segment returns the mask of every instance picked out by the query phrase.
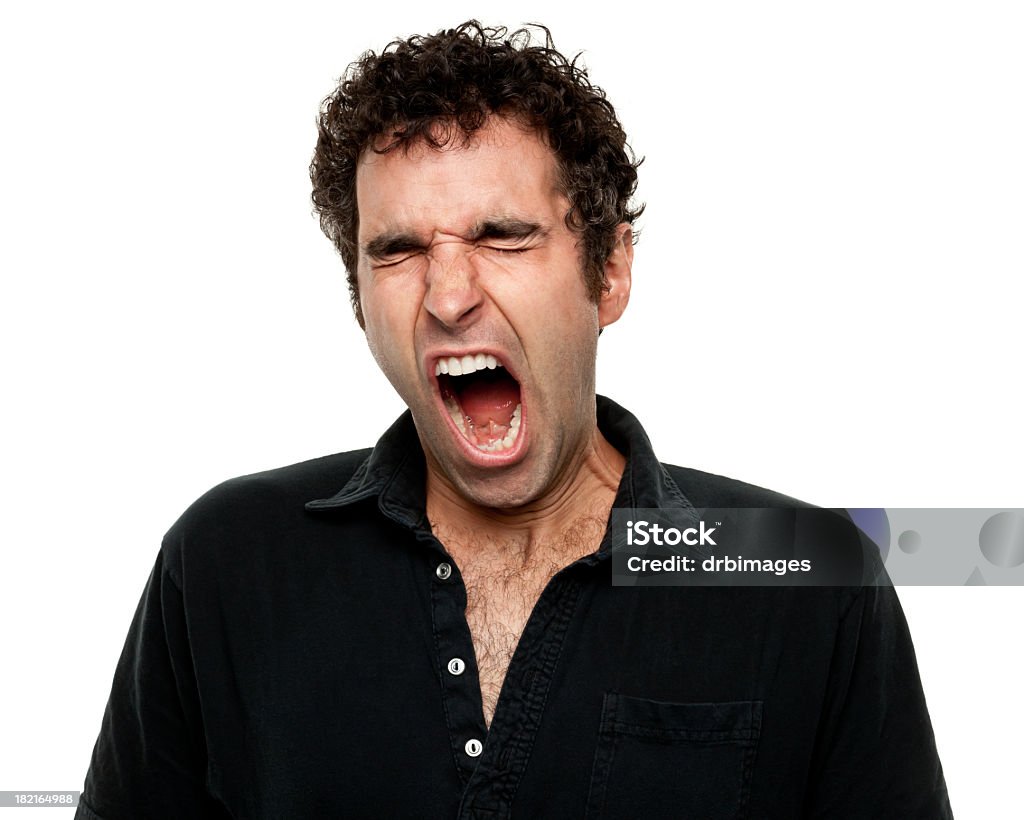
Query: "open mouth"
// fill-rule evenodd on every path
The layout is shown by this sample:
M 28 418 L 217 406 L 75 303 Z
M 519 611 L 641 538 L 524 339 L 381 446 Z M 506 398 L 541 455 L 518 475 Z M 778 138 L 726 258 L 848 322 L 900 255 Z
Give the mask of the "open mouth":
M 499 453 L 514 449 L 519 436 L 522 421 L 521 386 L 494 355 L 479 353 L 474 355 L 440 358 L 435 365 L 435 375 L 438 381 L 441 398 L 457 429 L 470 444 L 484 453 Z

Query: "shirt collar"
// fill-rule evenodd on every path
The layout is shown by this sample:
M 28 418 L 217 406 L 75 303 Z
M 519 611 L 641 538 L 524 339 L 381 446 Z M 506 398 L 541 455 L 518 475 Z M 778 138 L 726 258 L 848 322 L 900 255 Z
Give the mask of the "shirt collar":
M 336 494 L 328 498 L 312 500 L 305 504 L 307 510 L 318 511 L 337 509 L 376 496 L 380 510 L 393 519 L 413 528 L 427 527 L 425 508 L 425 461 L 411 413 L 407 410 L 382 436 L 369 456 Z M 677 508 L 693 513 L 694 507 L 655 455 L 649 439 L 638 420 L 629 411 L 604 396 L 597 395 L 597 421 L 599 429 L 613 446 L 626 457 L 626 465 L 613 506 L 620 509 Z M 609 544 L 603 544 L 600 551 L 604 551 Z

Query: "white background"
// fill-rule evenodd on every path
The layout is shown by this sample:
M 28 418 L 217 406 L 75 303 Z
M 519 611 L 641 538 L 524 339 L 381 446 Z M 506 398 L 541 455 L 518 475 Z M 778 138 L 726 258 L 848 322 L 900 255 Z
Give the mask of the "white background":
M 663 460 L 730 475 L 827 506 L 1024 506 L 1019 277 L 1024 273 L 1024 62 L 1022 12 L 1015 2 L 681 3 L 662 13 L 640 2 L 609 6 L 523 2 L 498 8 L 479 3 L 379 3 L 366 10 L 338 1 L 323 5 L 39 3 L 6 7 L 0 29 L 2 212 L 0 338 L 3 348 L 0 789 L 80 789 L 124 636 L 164 531 L 196 496 L 227 477 L 369 444 L 403 408 L 371 360 L 349 309 L 341 264 L 310 213 L 308 173 L 318 105 L 349 61 L 399 35 L 437 30 L 477 15 L 487 22 L 545 22 L 564 52 L 582 50 L 594 81 L 608 90 L 638 154 L 646 155 L 638 198 L 647 202 L 628 315 L 602 336 L 598 388 L 638 414 Z M 953 806 L 959 818 L 1018 818 L 1022 598 L 1020 588 L 903 588 L 901 595 L 912 629 Z

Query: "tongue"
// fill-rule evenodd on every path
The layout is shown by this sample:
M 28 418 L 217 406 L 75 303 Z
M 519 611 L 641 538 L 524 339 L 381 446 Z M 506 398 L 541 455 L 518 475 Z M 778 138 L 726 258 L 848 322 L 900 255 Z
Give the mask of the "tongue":
M 459 393 L 459 402 L 464 413 L 477 429 L 487 427 L 491 421 L 504 427 L 508 427 L 519 400 L 519 392 L 517 383 L 511 378 L 494 380 L 476 380 L 465 386 Z

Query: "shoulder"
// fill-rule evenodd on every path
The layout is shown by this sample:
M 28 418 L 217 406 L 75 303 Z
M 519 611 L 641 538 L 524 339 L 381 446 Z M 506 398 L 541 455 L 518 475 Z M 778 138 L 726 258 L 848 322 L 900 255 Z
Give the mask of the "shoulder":
M 171 569 L 180 565 L 186 543 L 193 554 L 199 546 L 221 550 L 234 545 L 253 544 L 282 529 L 294 532 L 301 530 L 306 519 L 305 504 L 310 500 L 331 496 L 340 490 L 366 461 L 373 449 L 367 448 L 317 458 L 285 466 L 232 478 L 214 486 L 190 505 L 170 528 L 162 541 L 165 558 Z
M 284 503 L 297 502 L 300 508 L 309 500 L 334 494 L 346 483 L 369 456 L 372 450 L 368 448 L 325 456 L 277 468 L 232 478 L 215 486 L 197 499 L 186 511 L 178 523 L 190 523 L 214 516 L 229 515 L 238 513 L 255 514 L 268 503 Z
M 788 507 L 811 508 L 813 505 L 781 493 L 731 478 L 705 472 L 695 469 L 662 463 L 662 466 L 684 494 L 695 507 Z

